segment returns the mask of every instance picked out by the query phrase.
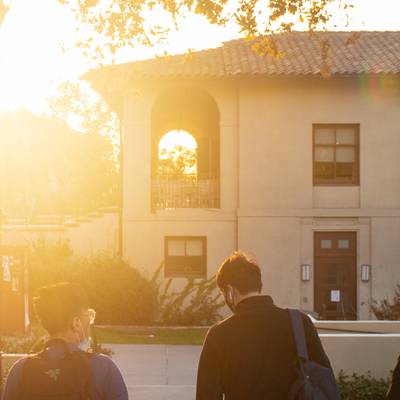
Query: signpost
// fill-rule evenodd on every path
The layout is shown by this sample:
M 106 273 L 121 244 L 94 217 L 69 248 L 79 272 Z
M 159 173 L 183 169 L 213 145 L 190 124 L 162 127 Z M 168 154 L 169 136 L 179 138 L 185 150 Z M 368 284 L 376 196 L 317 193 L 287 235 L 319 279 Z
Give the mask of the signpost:
M 9 336 L 21 336 L 25 334 L 29 326 L 29 308 L 28 285 L 27 248 L 22 246 L 0 246 L 0 335 Z

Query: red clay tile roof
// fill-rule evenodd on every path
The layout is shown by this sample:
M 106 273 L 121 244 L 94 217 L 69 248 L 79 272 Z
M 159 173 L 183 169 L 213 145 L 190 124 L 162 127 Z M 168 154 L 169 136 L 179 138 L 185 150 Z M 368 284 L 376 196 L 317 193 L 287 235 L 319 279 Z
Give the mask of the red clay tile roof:
M 276 35 L 278 50 L 283 51 L 283 57 L 279 58 L 258 55 L 251 47 L 251 42 L 242 39 L 226 42 L 220 47 L 181 55 L 171 56 L 127 63 L 109 67 L 104 67 L 90 72 L 83 77 L 88 80 L 92 81 L 105 78 L 116 73 L 119 78 L 193 78 L 197 77 L 214 78 L 273 76 L 311 76 L 320 74 L 321 70 L 322 60 L 320 44 L 321 40 L 327 40 L 330 45 L 327 62 L 332 76 L 366 74 L 400 74 L 400 30 L 392 32 L 320 32 L 314 35 L 304 32 L 294 32 L 286 34 Z M 356 34 L 357 40 L 348 42 Z

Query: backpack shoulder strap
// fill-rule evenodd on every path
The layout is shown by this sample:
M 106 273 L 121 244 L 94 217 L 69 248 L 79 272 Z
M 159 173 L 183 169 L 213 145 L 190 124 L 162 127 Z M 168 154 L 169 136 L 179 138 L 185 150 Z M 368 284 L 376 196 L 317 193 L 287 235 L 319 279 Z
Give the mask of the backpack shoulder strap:
M 309 358 L 305 337 L 304 327 L 300 311 L 293 309 L 288 309 L 291 321 L 292 329 L 296 345 L 297 351 L 297 355 L 303 359 L 308 362 Z

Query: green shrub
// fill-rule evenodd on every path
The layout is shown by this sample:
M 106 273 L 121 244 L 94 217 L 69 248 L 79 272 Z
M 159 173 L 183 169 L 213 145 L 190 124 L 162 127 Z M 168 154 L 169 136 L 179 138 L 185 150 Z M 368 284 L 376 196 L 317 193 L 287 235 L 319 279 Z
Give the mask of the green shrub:
M 369 372 L 367 375 L 359 375 L 355 373 L 351 376 L 347 376 L 340 372 L 338 378 L 338 384 L 341 394 L 343 400 L 384 400 L 389 387 L 389 380 L 372 378 Z
M 371 310 L 375 316 L 379 320 L 400 320 L 400 285 L 398 284 L 395 289 L 394 295 L 392 300 L 384 299 L 378 302 L 377 300 L 372 300 L 369 304 Z
M 78 259 L 74 258 L 67 242 L 61 242 L 52 246 L 47 246 L 43 243 L 37 242 L 30 256 L 29 268 L 30 274 L 30 285 L 29 292 L 34 295 L 39 287 L 64 281 L 80 283 L 87 290 L 92 306 L 97 312 L 96 323 L 100 325 L 151 325 L 155 324 L 191 326 L 196 325 L 211 325 L 221 318 L 219 312 L 224 304 L 216 287 L 215 279 L 188 279 L 185 287 L 178 291 L 172 291 L 176 279 L 160 280 L 163 263 L 161 263 L 150 280 L 142 276 L 138 270 L 116 257 L 100 256 L 92 258 Z
M 188 279 L 184 288 L 179 291 L 174 291 L 170 288 L 173 286 L 174 279 L 169 279 L 158 283 L 159 301 L 159 311 L 157 320 L 160 325 L 175 326 L 209 326 L 221 319 L 219 311 L 225 305 L 221 299 L 221 295 L 216 287 L 215 277 L 208 279 Z M 158 268 L 152 280 L 154 282 L 158 281 L 158 276 L 163 266 L 163 262 Z
M 123 324 L 137 325 L 153 323 L 157 309 L 157 289 L 155 284 L 141 275 L 139 271 L 116 257 L 100 256 L 92 258 L 80 259 L 72 258 L 69 246 L 63 242 L 55 246 L 49 247 L 39 244 L 33 250 L 30 259 L 30 293 L 35 294 L 39 287 L 63 281 L 75 282 L 81 284 L 88 293 L 92 307 L 96 309 L 97 314 L 96 319 L 97 324 Z
M 32 325 L 30 332 L 26 336 L 20 337 L 8 337 L 0 336 L 0 352 L 7 353 L 16 353 L 14 354 L 36 352 L 37 348 L 40 347 L 40 343 L 43 343 L 47 338 L 47 334 L 42 328 L 37 325 Z
M 131 267 L 121 260 L 101 257 L 99 258 L 85 262 L 78 267 L 76 273 L 76 281 L 80 282 L 86 289 L 93 305 L 97 312 L 97 324 L 118 324 L 123 325 L 127 324 L 131 325 L 138 324 L 153 324 L 157 307 L 157 294 L 156 287 L 139 273 L 137 269 Z

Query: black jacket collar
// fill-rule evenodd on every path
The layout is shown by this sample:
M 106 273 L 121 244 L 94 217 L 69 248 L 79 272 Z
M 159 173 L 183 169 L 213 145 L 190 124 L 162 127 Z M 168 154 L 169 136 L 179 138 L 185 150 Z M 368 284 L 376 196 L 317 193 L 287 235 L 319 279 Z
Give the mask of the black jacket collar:
M 253 296 L 245 299 L 238 303 L 236 307 L 236 312 L 238 313 L 252 311 L 259 308 L 264 308 L 264 307 L 273 305 L 273 301 L 271 297 L 267 295 L 263 295 L 261 296 Z

